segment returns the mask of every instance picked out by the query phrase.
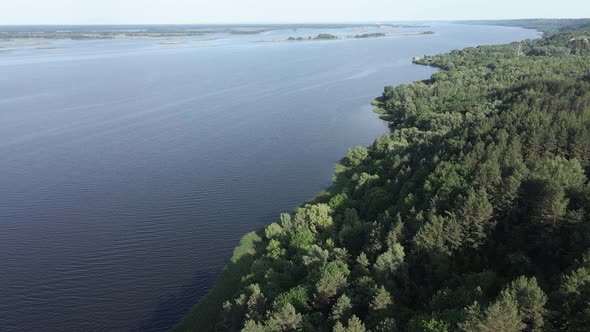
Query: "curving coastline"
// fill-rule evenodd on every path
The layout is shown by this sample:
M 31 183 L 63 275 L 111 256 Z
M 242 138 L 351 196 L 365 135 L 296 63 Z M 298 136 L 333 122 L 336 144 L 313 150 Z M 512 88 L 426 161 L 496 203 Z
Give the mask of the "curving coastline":
M 313 227 L 315 234 L 331 234 L 333 227 L 343 227 L 341 218 L 350 218 L 358 220 L 359 216 L 366 220 L 384 218 L 376 211 L 383 211 L 379 206 L 384 203 L 383 198 L 379 198 L 375 201 L 368 200 L 370 196 L 362 196 L 361 202 L 369 203 L 378 206 L 373 208 L 375 212 L 367 211 L 350 197 L 351 193 L 344 190 L 352 184 L 356 185 L 361 180 L 365 183 L 371 183 L 374 188 L 383 188 L 379 173 L 375 177 L 366 171 L 374 167 L 377 160 L 371 160 L 384 153 L 382 146 L 392 144 L 391 149 L 400 144 L 399 150 L 405 145 L 416 145 L 411 141 L 433 140 L 452 134 L 464 124 L 479 125 L 477 112 L 469 114 L 474 119 L 452 119 L 452 112 L 446 113 L 439 113 L 432 111 L 417 114 L 411 103 L 405 104 L 408 94 L 423 92 L 433 93 L 432 87 L 440 88 L 446 81 L 455 82 L 449 73 L 456 73 L 462 71 L 467 74 L 472 74 L 480 69 L 482 63 L 490 67 L 490 58 L 496 69 L 522 62 L 532 68 L 537 68 L 540 78 L 545 74 L 544 68 L 538 67 L 538 61 L 569 61 L 572 68 L 584 68 L 584 63 L 579 61 L 581 57 L 587 56 L 588 50 L 581 43 L 562 42 L 572 40 L 569 36 L 562 38 L 555 34 L 552 40 L 545 39 L 539 42 L 526 42 L 523 48 L 522 44 L 514 45 L 504 45 L 455 51 L 448 55 L 429 57 L 416 62 L 420 64 L 435 66 L 442 69 L 440 73 L 433 75 L 430 80 L 396 88 L 386 88 L 384 94 L 374 105 L 379 107 L 384 118 L 390 122 L 393 132 L 378 139 L 368 151 L 362 148 L 354 148 L 349 154 L 337 167 L 335 185 L 329 190 L 308 202 L 314 205 L 304 205 L 295 211 L 294 218 L 307 227 Z M 289 232 L 290 227 L 298 228 L 302 226 L 293 226 L 290 217 L 284 216 L 280 225 L 274 224 L 261 231 L 247 235 L 236 249 L 232 261 L 224 271 L 212 291 L 194 308 L 192 313 L 175 328 L 179 331 L 194 329 L 196 325 L 203 330 L 207 330 L 208 324 L 217 324 L 220 312 L 218 305 L 229 298 L 223 298 L 222 289 L 228 293 L 239 287 L 234 283 L 247 273 L 252 264 L 254 258 L 268 257 L 273 249 L 269 249 L 275 239 L 281 239 L 285 232 Z M 438 251 L 452 254 L 458 248 L 448 247 L 444 239 L 437 239 L 435 229 L 438 217 L 433 216 L 431 220 L 424 220 L 424 215 L 420 216 L 414 212 L 410 212 L 409 207 L 419 207 L 418 202 L 413 198 L 401 196 L 402 200 L 393 209 L 385 209 L 385 211 L 404 211 L 404 218 L 411 218 L 419 221 L 417 228 L 404 230 L 407 226 L 399 219 L 379 221 L 377 223 L 384 222 L 393 234 L 392 242 L 388 243 L 389 249 L 377 256 L 377 265 L 380 258 L 396 260 L 395 254 L 404 261 L 404 246 L 409 247 L 415 246 L 414 250 Z M 465 198 L 460 196 L 465 187 L 451 188 L 445 195 L 450 196 L 437 202 L 448 211 L 460 211 L 461 206 L 455 208 L 449 198 L 455 195 L 459 200 L 461 204 L 472 204 L 471 209 L 479 210 L 484 216 L 483 222 L 492 219 L 491 206 L 477 206 L 478 202 L 484 201 L 488 203 L 496 201 L 483 191 L 467 191 Z M 449 327 L 451 323 L 464 327 L 470 324 L 469 320 L 463 321 L 464 317 L 456 318 L 443 315 L 428 317 L 419 321 L 406 320 L 403 324 L 438 324 Z M 495 108 L 494 103 L 487 105 L 487 100 L 473 91 L 467 91 L 478 98 L 482 98 L 469 103 L 458 99 L 461 95 L 454 91 L 449 91 L 458 96 L 456 101 L 450 101 L 453 107 L 467 107 L 466 112 L 480 104 Z M 477 248 L 484 243 L 486 238 L 491 231 L 487 230 L 476 234 L 468 234 L 466 238 L 454 239 L 460 242 L 468 242 L 472 248 Z M 583 151 L 573 155 L 573 159 L 581 159 L 581 165 L 571 164 L 571 172 L 580 175 L 580 186 L 584 186 L 585 182 L 583 174 L 588 162 L 582 158 L 587 153 Z M 509 279 L 505 281 L 508 290 L 523 286 L 517 283 L 525 283 L 536 292 L 538 287 L 535 279 L 516 279 L 520 281 L 508 285 Z M 384 279 L 380 280 L 390 292 L 401 291 L 396 289 L 395 281 Z M 464 313 L 469 319 L 478 320 L 486 320 L 485 311 L 480 313 Z M 305 247 L 304 251 L 316 245 L 319 251 L 325 250 L 329 251 L 335 248 L 317 242 L 312 245 Z M 261 328 L 273 322 L 263 323 L 252 321 L 244 327 Z M 479 81 L 477 85 L 471 88 L 486 90 L 491 89 L 486 83 Z M 413 233 L 412 244 L 403 238 L 403 234 L 408 232 Z M 462 177 L 467 178 L 460 169 L 450 171 L 458 174 L 458 182 Z M 344 267 L 338 267 L 343 275 L 348 275 L 352 272 Z M 562 156 L 556 156 L 554 161 L 548 163 L 563 163 Z M 364 325 L 352 319 L 343 323 Z M 439 227 L 451 227 L 444 220 Z M 344 242 L 345 247 L 353 253 L 352 247 Z M 538 301 L 545 303 L 544 297 L 539 295 Z M 497 298 L 498 303 L 509 300 L 502 298 Z M 398 141 L 397 135 L 408 135 Z M 555 48 L 548 48 L 542 43 L 548 43 Z M 506 105 L 510 106 L 513 101 L 506 99 Z M 543 324 L 537 317 L 537 322 L 528 324 Z M 345 264 L 355 265 L 348 260 L 344 260 Z M 522 326 L 522 322 L 515 321 L 516 326 Z M 292 318 L 302 317 L 295 312 Z M 548 58 L 534 58 L 539 54 Z M 429 190 L 433 184 L 429 184 L 424 190 Z M 477 324 L 493 324 L 485 321 Z M 503 60 L 498 64 L 494 63 L 495 60 Z M 380 271 L 375 264 L 375 273 Z M 441 187 L 436 190 L 443 190 L 445 183 Z M 412 156 L 410 152 L 405 151 L 408 156 Z M 425 104 L 419 106 L 428 109 Z M 281 245 L 279 240 L 274 245 Z M 240 269 L 233 269 L 242 264 Z M 353 209 L 358 212 L 347 212 Z M 464 227 L 460 224 L 453 227 Z M 383 324 L 394 324 L 390 321 Z M 362 173 L 354 172 L 361 169 Z M 491 108 L 488 112 L 494 114 Z M 292 250 L 287 245 L 286 250 Z M 381 294 L 386 298 L 391 295 L 386 295 Z M 568 57 L 568 53 L 575 56 Z M 386 254 L 393 257 L 386 258 Z M 217 309 L 210 309 L 217 305 Z M 485 310 L 492 310 L 491 306 Z M 416 133 L 410 132 L 417 129 Z M 438 245 L 438 240 L 443 242 Z M 537 172 L 531 169 L 531 173 Z M 233 281 L 227 281 L 231 277 Z

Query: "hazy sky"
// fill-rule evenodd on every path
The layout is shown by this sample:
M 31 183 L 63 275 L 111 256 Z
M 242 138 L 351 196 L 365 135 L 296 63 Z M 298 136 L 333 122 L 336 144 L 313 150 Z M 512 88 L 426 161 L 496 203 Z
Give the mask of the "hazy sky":
M 0 0 L 0 25 L 7 24 L 110 24 L 125 23 L 129 24 L 152 23 L 251 23 L 274 22 L 337 22 L 370 21 L 428 20 L 527 18 L 569 18 L 590 17 L 590 0 L 383 0 Z

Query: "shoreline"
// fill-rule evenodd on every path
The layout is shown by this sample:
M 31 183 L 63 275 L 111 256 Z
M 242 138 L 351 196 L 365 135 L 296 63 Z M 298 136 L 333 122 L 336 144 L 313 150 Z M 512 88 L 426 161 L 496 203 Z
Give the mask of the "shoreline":
M 228 291 L 239 287 L 239 281 L 244 274 L 239 274 L 240 279 L 234 274 L 248 271 L 254 255 L 258 250 L 263 248 L 257 248 L 257 244 L 262 242 L 266 225 L 245 235 L 239 240 L 239 244 L 235 248 L 233 254 L 213 285 L 207 294 L 203 296 L 177 324 L 173 327 L 172 331 L 178 332 L 185 331 L 191 331 L 191 327 L 198 326 L 205 328 L 206 331 L 211 328 L 211 323 L 217 322 L 221 313 L 220 307 L 227 298 L 223 294 L 232 293 Z M 381 120 L 387 123 L 386 114 L 380 107 L 382 104 L 378 97 L 370 101 L 370 105 L 376 107 L 371 111 L 378 115 Z M 313 202 L 329 192 L 334 185 L 333 184 L 306 201 L 301 203 L 300 206 Z M 445 69 L 422 62 L 422 60 L 412 63 L 417 66 L 429 66 L 437 69 L 437 72 Z M 420 80 L 416 80 L 412 83 L 429 81 L 435 73 L 434 73 Z M 367 39 L 365 38 L 344 38 L 335 40 L 350 39 Z M 386 36 L 382 37 L 374 37 L 368 39 L 379 38 L 386 38 L 391 36 Z M 290 42 L 290 40 L 286 40 L 283 42 Z M 504 44 L 493 44 L 496 46 Z

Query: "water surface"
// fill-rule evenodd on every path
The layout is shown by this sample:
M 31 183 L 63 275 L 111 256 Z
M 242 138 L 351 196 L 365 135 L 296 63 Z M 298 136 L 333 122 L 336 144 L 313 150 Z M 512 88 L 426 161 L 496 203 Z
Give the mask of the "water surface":
M 50 41 L 48 45 L 17 45 L 0 42 L 0 176 L 0 331 L 99 331 L 166 330 L 173 325 L 208 291 L 242 235 L 269 223 L 329 185 L 334 164 L 354 145 L 368 145 L 388 129 L 371 110 L 369 103 L 385 86 L 429 78 L 434 69 L 410 64 L 411 56 L 438 53 L 468 46 L 499 43 L 537 37 L 537 32 L 516 28 L 436 24 L 428 28 L 437 34 L 356 40 L 296 42 L 257 42 L 323 33 L 355 34 L 359 29 L 319 29 L 275 30 L 259 35 L 217 35 L 215 40 L 200 40 L 196 37 L 172 39 L 183 44 L 161 44 L 161 40 Z

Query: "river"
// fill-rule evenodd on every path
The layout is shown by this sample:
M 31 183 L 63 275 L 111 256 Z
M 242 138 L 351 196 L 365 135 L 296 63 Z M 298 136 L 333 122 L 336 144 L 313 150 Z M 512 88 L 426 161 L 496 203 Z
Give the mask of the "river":
M 0 218 L 0 331 L 156 331 L 169 329 L 209 290 L 242 235 L 276 220 L 279 213 L 288 211 L 330 185 L 334 165 L 352 145 L 368 145 L 389 129 L 371 110 L 369 103 L 384 87 L 428 78 L 435 69 L 411 64 L 411 56 L 440 53 L 469 46 L 503 43 L 539 36 L 536 31 L 517 28 L 431 23 L 432 35 L 399 34 L 381 38 L 293 42 L 267 42 L 294 36 L 314 36 L 322 32 L 345 36 L 372 29 L 301 27 L 296 30 L 278 28 L 259 35 L 217 34 L 215 38 L 185 37 L 162 41 L 151 39 L 91 40 L 53 40 L 46 44 L 0 43 Z

